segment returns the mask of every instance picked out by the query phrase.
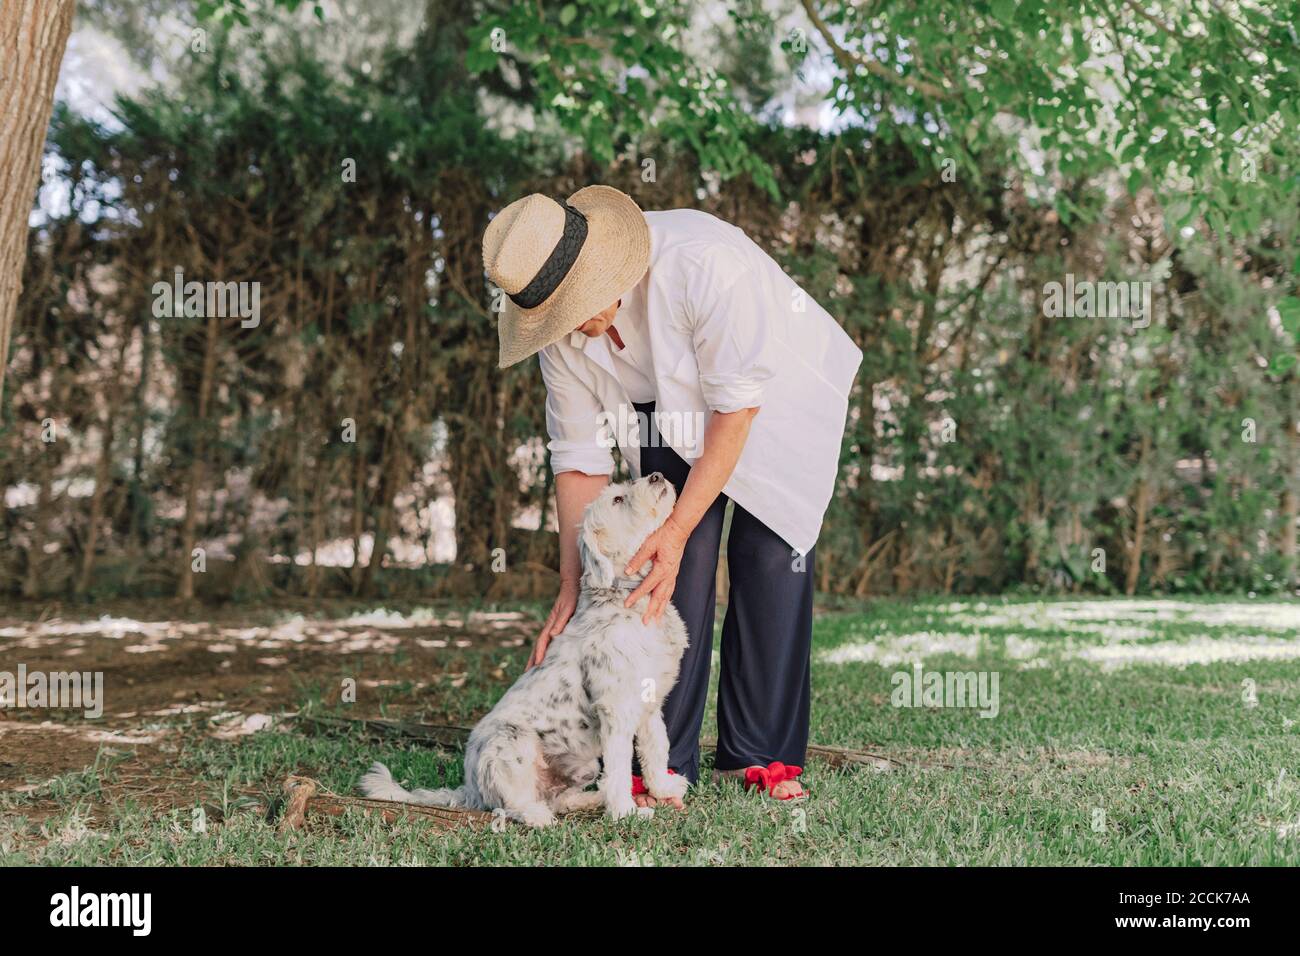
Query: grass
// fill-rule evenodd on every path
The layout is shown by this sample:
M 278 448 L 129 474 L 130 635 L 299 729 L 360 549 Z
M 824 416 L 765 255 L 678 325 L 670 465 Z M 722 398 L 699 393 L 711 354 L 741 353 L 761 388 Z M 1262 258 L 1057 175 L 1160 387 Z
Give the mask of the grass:
M 424 787 L 458 783 L 459 755 L 348 737 L 305 737 L 284 726 L 228 742 L 196 733 L 174 755 L 167 772 L 190 780 L 194 805 L 160 809 L 130 795 L 105 802 L 101 785 L 117 771 L 113 760 L 0 799 L 0 863 L 190 865 L 770 865 L 1300 865 L 1300 640 L 1290 622 L 1297 605 L 1226 599 L 1194 602 L 887 602 L 821 616 L 815 628 L 812 735 L 818 743 L 871 748 L 908 764 L 889 772 L 808 766 L 804 778 L 812 799 L 783 804 L 744 795 L 734 786 L 704 782 L 690 793 L 687 812 L 660 811 L 651 821 L 568 820 L 549 830 L 437 832 L 417 823 L 384 824 L 360 814 L 287 838 L 267 822 L 267 808 L 285 775 L 312 774 L 336 792 L 347 793 L 372 759 L 384 759 L 398 778 Z M 975 708 L 891 707 L 892 677 L 919 657 L 928 671 L 997 672 L 999 679 L 998 715 L 982 718 Z M 464 651 L 465 686 L 440 690 L 436 719 L 473 720 L 500 692 L 487 675 L 502 663 L 500 651 Z M 37 824 L 24 814 L 29 802 L 54 800 L 59 810 Z M 196 833 L 196 806 L 208 825 Z M 528 651 L 512 655 L 516 670 Z

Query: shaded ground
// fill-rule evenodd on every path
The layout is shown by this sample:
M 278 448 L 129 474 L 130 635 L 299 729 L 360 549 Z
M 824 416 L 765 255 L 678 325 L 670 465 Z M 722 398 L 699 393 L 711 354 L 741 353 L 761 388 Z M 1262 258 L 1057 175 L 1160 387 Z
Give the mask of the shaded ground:
M 102 717 L 91 719 L 73 710 L 0 709 L 0 791 L 31 791 L 38 782 L 91 767 L 99 754 L 121 779 L 115 789 L 138 793 L 138 776 L 154 778 L 181 748 L 205 737 L 230 740 L 268 728 L 300 706 L 339 705 L 348 681 L 354 682 L 357 715 L 451 719 L 437 707 L 438 687 L 463 688 L 472 669 L 479 681 L 508 683 L 503 667 L 491 666 L 481 675 L 484 651 L 520 649 L 534 632 L 528 616 L 521 612 L 418 611 L 408 616 L 384 609 L 329 618 L 317 611 L 311 620 L 294 611 L 224 614 L 216 621 L 183 621 L 165 616 L 166 607 L 155 607 L 137 617 L 71 615 L 41 619 L 0 618 L 0 670 L 16 674 L 20 662 L 29 672 L 102 672 L 105 686 Z M 182 777 L 147 788 L 151 802 L 178 806 L 193 802 L 193 783 Z M 40 817 L 58 807 L 53 797 L 33 800 L 27 809 Z
M 66 711 L 0 709 L 0 861 L 166 864 L 857 864 L 1300 864 L 1300 603 L 1233 601 L 1022 601 L 882 603 L 820 614 L 815 625 L 813 737 L 818 743 L 869 749 L 903 762 L 895 771 L 806 769 L 812 799 L 796 805 L 754 800 L 732 785 L 703 782 L 690 793 L 687 813 L 661 812 L 650 822 L 566 821 L 552 830 L 441 834 L 411 822 L 390 826 L 353 816 L 286 838 L 268 823 L 285 776 L 304 772 L 343 794 L 372 759 L 381 758 L 409 785 L 434 786 L 460 782 L 460 756 L 402 742 L 376 743 L 353 734 L 307 736 L 290 718 L 296 711 L 466 724 L 485 712 L 523 668 L 538 609 L 293 607 L 188 620 L 167 606 L 97 609 L 103 616 L 65 611 L 36 620 L 0 617 L 0 670 L 102 670 L 106 684 L 104 715 L 94 721 Z M 998 675 L 997 706 L 897 706 L 896 690 L 920 662 L 925 673 Z M 355 681 L 355 703 L 341 698 Z

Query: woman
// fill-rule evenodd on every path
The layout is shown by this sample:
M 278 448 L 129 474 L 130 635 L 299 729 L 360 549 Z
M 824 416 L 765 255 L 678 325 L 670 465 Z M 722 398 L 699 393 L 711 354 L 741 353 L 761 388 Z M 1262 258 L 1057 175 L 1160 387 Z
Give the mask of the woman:
M 615 443 L 635 476 L 661 471 L 679 492 L 672 516 L 622 571 L 632 577 L 649 561 L 652 569 L 627 598 L 628 607 L 649 594 L 647 620 L 658 619 L 670 598 L 687 624 L 690 640 L 678 681 L 662 708 L 671 743 L 670 768 L 696 782 L 713 639 L 716 567 L 726 501 L 734 506 L 728 542 L 729 602 L 723 626 L 715 767 L 784 800 L 804 794 L 797 779 L 807 746 L 815 542 L 835 483 L 849 391 L 862 354 L 827 312 L 810 299 L 742 230 L 700 211 L 642 212 L 631 198 L 611 187 L 590 185 L 561 202 L 536 193 L 514 202 L 494 218 L 483 237 L 484 262 L 489 277 L 505 294 L 499 328 L 502 369 L 537 353 L 547 390 L 546 416 L 557 495 L 562 585 L 529 662 L 540 662 L 552 637 L 563 630 L 577 603 L 579 572 L 577 532 L 583 511 L 611 478 Z M 638 793 L 638 803 L 654 805 L 653 797 Z

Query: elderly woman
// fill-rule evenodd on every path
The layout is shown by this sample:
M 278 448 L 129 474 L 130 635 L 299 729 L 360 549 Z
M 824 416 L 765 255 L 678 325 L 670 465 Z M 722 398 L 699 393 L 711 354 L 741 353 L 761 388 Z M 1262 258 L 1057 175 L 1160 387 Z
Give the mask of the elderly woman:
M 630 197 L 611 187 L 590 185 L 561 202 L 536 193 L 512 203 L 492 220 L 482 241 L 486 272 L 505 295 L 498 329 L 502 369 L 537 353 L 547 391 L 546 418 L 557 486 L 561 588 L 529 660 L 534 666 L 575 611 L 580 572 L 577 532 L 584 509 L 611 479 L 614 443 L 634 476 L 659 471 L 673 483 L 679 496 L 668 522 L 648 538 L 626 569 L 629 606 L 649 594 L 647 621 L 656 619 L 671 599 L 686 623 L 690 639 L 677 684 L 663 705 L 672 770 L 696 782 L 713 642 L 716 570 L 726 502 L 734 504 L 728 540 L 729 599 L 722 629 L 715 771 L 745 777 L 746 783 L 783 800 L 804 795 L 797 779 L 808 739 L 815 541 L 836 481 L 847 399 L 862 354 L 847 334 L 740 229 L 694 209 L 644 213 Z M 652 567 L 642 580 L 635 577 L 648 561 Z M 638 790 L 638 803 L 655 802 Z

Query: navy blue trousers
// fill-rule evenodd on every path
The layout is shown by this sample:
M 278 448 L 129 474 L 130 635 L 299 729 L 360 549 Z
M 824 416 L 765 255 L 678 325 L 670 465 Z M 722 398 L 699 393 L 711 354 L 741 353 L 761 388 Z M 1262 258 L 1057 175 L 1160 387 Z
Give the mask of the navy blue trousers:
M 810 703 L 810 660 L 814 583 L 814 552 L 799 560 L 788 543 L 734 502 L 728 544 L 729 599 L 721 634 L 716 770 L 732 770 L 775 761 L 804 766 L 808 735 Z M 687 626 L 689 641 L 677 683 L 665 701 L 663 714 L 670 742 L 670 767 L 695 783 L 700 767 L 699 739 L 707 700 L 714 635 L 717 566 L 727 498 L 720 494 L 688 539 L 672 601 Z M 663 473 L 680 495 L 690 471 L 689 464 L 659 440 L 653 428 L 642 429 L 641 474 Z M 634 406 L 652 422 L 653 402 Z

